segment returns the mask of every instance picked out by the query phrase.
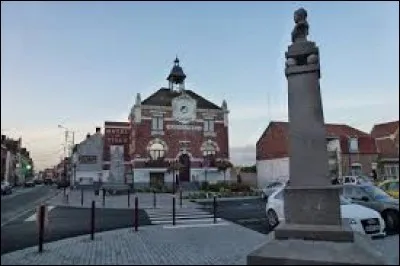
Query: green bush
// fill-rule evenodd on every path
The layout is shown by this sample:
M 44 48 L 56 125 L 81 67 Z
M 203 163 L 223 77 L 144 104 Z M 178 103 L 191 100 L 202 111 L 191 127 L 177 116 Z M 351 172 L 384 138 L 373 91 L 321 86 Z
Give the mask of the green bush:
M 201 184 L 200 189 L 201 190 L 207 191 L 209 188 L 209 183 L 207 181 L 203 181 Z
M 232 191 L 237 192 L 250 192 L 251 190 L 250 186 L 245 184 L 242 184 L 234 183 L 230 185 L 231 192 Z

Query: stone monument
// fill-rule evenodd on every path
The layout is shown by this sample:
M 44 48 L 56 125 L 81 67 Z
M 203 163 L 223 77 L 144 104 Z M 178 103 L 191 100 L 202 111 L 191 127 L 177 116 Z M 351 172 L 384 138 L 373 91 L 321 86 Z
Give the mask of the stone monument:
M 329 176 L 326 137 L 319 81 L 320 73 L 319 50 L 315 43 L 307 40 L 309 25 L 307 21 L 307 13 L 305 9 L 301 8 L 294 12 L 295 27 L 292 32 L 292 42 L 286 53 L 286 63 L 285 72 L 288 82 L 289 131 L 290 183 L 284 190 L 284 210 L 286 222 L 279 225 L 274 232 L 270 233 L 267 243 L 247 256 L 247 265 L 290 264 L 314 265 L 327 264 L 376 264 L 385 263 L 380 254 L 371 247 L 370 239 L 352 232 L 350 226 L 342 224 L 340 209 L 339 186 L 333 186 Z

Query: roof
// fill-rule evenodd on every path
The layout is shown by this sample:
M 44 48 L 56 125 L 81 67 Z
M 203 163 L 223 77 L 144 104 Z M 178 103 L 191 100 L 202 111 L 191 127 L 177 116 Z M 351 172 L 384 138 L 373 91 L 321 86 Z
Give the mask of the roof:
M 105 127 L 109 127 L 116 126 L 120 127 L 121 126 L 129 127 L 130 125 L 130 123 L 129 122 L 125 122 L 111 121 L 105 121 Z
M 379 153 L 381 154 L 382 158 L 398 158 L 399 154 L 398 153 L 398 149 L 396 146 L 395 142 L 391 139 L 387 139 L 389 138 L 385 139 L 377 139 L 376 142 L 377 148 Z
M 144 100 L 142 101 L 142 105 L 163 106 L 172 106 L 172 99 L 176 97 L 181 95 L 181 93 L 167 88 L 160 88 L 159 90 L 154 93 Z M 201 109 L 213 109 L 222 110 L 221 107 L 220 107 L 197 94 L 190 90 L 185 90 L 186 93 L 191 97 L 196 100 L 197 104 L 197 107 Z
M 257 153 L 257 158 L 261 159 L 272 159 L 288 157 L 289 155 L 288 135 L 289 131 L 289 122 L 271 121 L 267 128 L 257 142 Z M 359 151 L 360 154 L 377 154 L 377 148 L 374 139 L 368 134 L 360 130 L 344 124 L 326 124 L 326 134 L 327 138 L 334 137 L 339 139 L 342 153 L 346 153 L 349 149 L 348 146 L 348 137 L 357 137 L 358 141 Z
M 387 137 L 388 136 L 394 134 L 399 127 L 399 120 L 396 121 L 388 122 L 380 124 L 375 124 L 372 129 L 371 132 L 371 136 L 375 138 Z

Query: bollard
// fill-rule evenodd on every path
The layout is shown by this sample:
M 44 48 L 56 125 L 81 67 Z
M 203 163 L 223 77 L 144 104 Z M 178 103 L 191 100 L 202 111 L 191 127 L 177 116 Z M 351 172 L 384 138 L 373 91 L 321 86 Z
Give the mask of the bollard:
M 138 231 L 138 215 L 139 217 L 138 212 L 138 198 L 139 197 L 135 196 L 135 208 L 134 215 L 135 213 L 134 222 L 135 231 Z
M 130 207 L 130 189 L 128 189 L 128 207 Z
M 153 208 L 156 208 L 156 192 L 154 189 L 153 194 Z
M 174 195 L 173 200 L 173 224 L 175 227 L 176 221 L 176 216 L 175 218 L 176 214 L 175 212 L 177 211 L 175 209 L 176 199 Z
M 69 194 L 66 195 L 66 201 L 68 205 L 69 203 Z
M 93 199 L 91 209 L 91 240 L 94 240 L 95 226 L 95 202 Z
M 83 207 L 84 196 L 83 193 L 84 195 L 83 188 L 81 188 L 81 189 L 81 204 Z
M 105 188 L 102 189 L 103 193 L 103 197 L 102 204 L 104 208 L 105 205 L 105 196 L 106 192 Z
M 214 225 L 217 221 L 216 216 L 216 197 L 214 194 L 213 203 L 213 209 L 214 221 Z
M 64 192 L 64 197 L 66 194 L 66 187 L 63 188 Z
M 45 205 L 41 205 L 39 211 L 39 243 L 38 250 L 40 254 L 43 250 L 44 231 L 45 209 Z
M 182 208 L 182 189 L 180 189 L 180 208 Z

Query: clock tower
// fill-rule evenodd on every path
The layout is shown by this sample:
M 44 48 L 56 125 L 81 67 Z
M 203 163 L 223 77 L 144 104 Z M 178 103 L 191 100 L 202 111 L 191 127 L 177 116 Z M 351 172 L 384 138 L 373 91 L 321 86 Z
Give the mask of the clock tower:
M 174 90 L 183 91 L 185 88 L 185 82 L 186 76 L 182 68 L 179 64 L 179 60 L 177 56 L 176 59 L 174 61 L 174 65 L 170 72 L 170 73 L 167 78 L 167 79 L 169 82 L 169 89 Z

